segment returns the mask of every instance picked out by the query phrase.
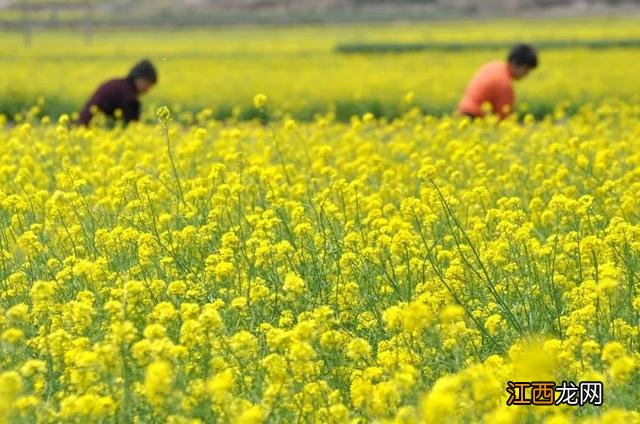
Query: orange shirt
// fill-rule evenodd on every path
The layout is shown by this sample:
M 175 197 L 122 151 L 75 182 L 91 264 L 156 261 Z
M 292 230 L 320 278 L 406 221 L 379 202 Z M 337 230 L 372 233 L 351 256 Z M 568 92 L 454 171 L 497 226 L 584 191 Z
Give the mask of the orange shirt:
M 501 61 L 495 61 L 486 64 L 479 69 L 470 82 L 467 87 L 464 95 L 458 106 L 458 112 L 481 117 L 484 113 L 481 106 L 485 102 L 491 103 L 494 113 L 503 118 L 513 109 L 515 96 L 511 77 L 508 64 Z M 508 106 L 508 110 L 504 108 Z

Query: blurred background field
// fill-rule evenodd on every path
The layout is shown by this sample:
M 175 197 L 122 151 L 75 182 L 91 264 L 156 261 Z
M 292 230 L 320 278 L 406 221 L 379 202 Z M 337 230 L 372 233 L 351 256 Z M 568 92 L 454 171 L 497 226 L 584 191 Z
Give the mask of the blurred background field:
M 252 10 L 248 1 L 243 10 L 229 6 L 218 10 L 218 18 L 235 13 L 259 17 L 277 13 L 293 16 L 304 11 L 325 17 L 329 22 L 288 25 L 220 25 L 214 18 L 208 26 L 180 25 L 176 9 L 167 2 L 164 9 L 158 8 L 148 15 L 149 25 L 130 26 L 122 15 L 117 29 L 106 25 L 112 17 L 98 13 L 101 9 L 94 4 L 91 32 L 87 34 L 82 9 L 60 9 L 56 26 L 48 25 L 52 8 L 34 9 L 23 15 L 20 9 L 5 7 L 0 14 L 7 24 L 13 15 L 16 26 L 6 25 L 0 36 L 0 64 L 3 76 L 0 80 L 0 113 L 13 117 L 39 104 L 31 113 L 58 115 L 79 110 L 92 90 L 103 80 L 125 74 L 130 66 L 141 57 L 150 57 L 159 67 L 160 83 L 144 100 L 147 113 L 159 105 L 170 105 L 177 113 L 210 109 L 214 117 L 248 119 L 256 114 L 250 100 L 257 93 L 267 93 L 275 116 L 286 115 L 308 121 L 318 114 L 332 113 L 339 121 L 366 112 L 392 118 L 417 105 L 423 112 L 438 115 L 451 112 L 474 71 L 487 60 L 504 58 L 509 44 L 522 41 L 540 44 L 541 67 L 517 86 L 519 111 L 544 116 L 559 105 L 573 111 L 588 102 L 598 102 L 605 98 L 627 98 L 640 94 L 640 27 L 637 17 L 619 15 L 572 18 L 519 16 L 494 19 L 479 19 L 461 6 L 447 11 L 433 1 L 432 8 L 410 9 L 408 5 L 392 10 L 410 17 L 410 11 L 456 15 L 455 19 L 413 21 L 384 14 L 383 2 L 362 11 L 388 17 L 385 22 L 359 22 L 341 23 L 330 18 L 340 10 L 339 5 L 303 9 L 290 4 L 289 9 L 261 6 Z M 171 28 L 159 28 L 150 24 L 153 17 L 175 23 Z M 29 16 L 28 41 L 19 20 L 24 16 Z M 201 18 L 215 14 L 216 8 L 202 8 Z M 186 16 L 193 6 L 181 8 Z M 407 93 L 413 93 L 413 100 L 407 103 Z
M 236 24 L 240 23 L 283 24 L 342 22 L 369 22 L 373 21 L 443 19 L 466 17 L 527 16 L 585 16 L 635 13 L 640 0 L 111 0 L 107 1 L 91 0 L 0 0 L 0 23 L 7 27 L 21 28 L 26 18 L 34 27 L 81 26 L 87 23 L 108 27 L 121 26 L 158 26 L 173 27 L 180 26 Z
M 0 1 L 0 177 L 0 423 L 347 423 L 639 423 L 640 419 L 640 31 L 636 2 L 535 0 L 427 1 L 306 0 Z M 480 119 L 450 116 L 471 75 L 489 59 L 504 59 L 510 44 L 523 41 L 539 46 L 540 66 L 516 86 L 518 109 L 544 119 Z M 123 75 L 143 56 L 152 59 L 159 69 L 159 82 L 144 99 L 146 123 L 79 126 L 62 113 L 77 112 L 100 82 Z M 509 382 L 554 382 L 603 383 L 604 406 L 587 405 L 551 407 L 509 406 Z

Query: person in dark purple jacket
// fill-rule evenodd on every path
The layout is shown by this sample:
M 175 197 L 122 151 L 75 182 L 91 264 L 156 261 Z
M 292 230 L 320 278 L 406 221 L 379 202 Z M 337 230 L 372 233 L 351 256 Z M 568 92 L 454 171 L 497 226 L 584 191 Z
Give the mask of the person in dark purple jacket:
M 157 73 L 155 68 L 151 62 L 145 59 L 134 66 L 125 78 L 112 79 L 102 84 L 91 97 L 80 114 L 79 123 L 84 125 L 88 125 L 92 119 L 94 110 L 99 111 L 111 118 L 115 118 L 116 110 L 122 111 L 122 119 L 126 122 L 139 119 L 141 106 L 138 97 L 147 92 L 153 85 L 157 83 Z

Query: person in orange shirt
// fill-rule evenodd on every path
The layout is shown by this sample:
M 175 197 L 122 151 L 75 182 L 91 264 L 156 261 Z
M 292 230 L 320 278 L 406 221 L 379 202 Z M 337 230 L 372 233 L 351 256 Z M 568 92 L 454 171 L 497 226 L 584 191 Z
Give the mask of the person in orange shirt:
M 513 81 L 522 79 L 533 69 L 538 66 L 538 59 L 536 51 L 533 47 L 527 44 L 518 44 L 511 49 L 506 62 L 500 61 L 489 62 L 480 68 L 468 85 L 464 95 L 458 106 L 458 112 L 471 117 L 482 117 L 486 114 L 482 107 L 483 103 L 489 103 L 494 113 L 503 119 L 514 109 L 515 96 L 513 86 Z

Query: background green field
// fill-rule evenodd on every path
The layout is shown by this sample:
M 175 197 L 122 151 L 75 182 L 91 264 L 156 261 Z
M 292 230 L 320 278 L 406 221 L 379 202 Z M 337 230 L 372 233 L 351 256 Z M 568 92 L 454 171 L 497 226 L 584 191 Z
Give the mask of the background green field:
M 250 101 L 256 93 L 267 93 L 274 115 L 289 114 L 299 119 L 312 119 L 315 114 L 334 113 L 337 119 L 345 120 L 354 114 L 372 112 L 379 116 L 394 117 L 411 107 L 404 99 L 407 92 L 415 92 L 415 105 L 427 113 L 440 114 L 452 111 L 472 73 L 487 60 L 504 58 L 509 43 L 520 41 L 540 42 L 541 67 L 517 86 L 519 106 L 540 116 L 549 113 L 560 103 L 572 110 L 587 102 L 610 98 L 626 98 L 640 93 L 640 49 L 636 48 L 640 35 L 638 19 L 599 18 L 584 20 L 551 19 L 543 20 L 460 21 L 411 23 L 358 24 L 297 27 L 238 27 L 161 31 L 114 30 L 96 32 L 88 46 L 81 33 L 63 31 L 34 33 L 31 46 L 24 47 L 20 32 L 0 32 L 0 64 L 2 71 L 0 82 L 0 112 L 12 116 L 41 101 L 42 113 L 55 115 L 79 110 L 97 84 L 109 78 L 125 74 L 130 66 L 141 57 L 149 57 L 159 66 L 160 84 L 144 99 L 147 112 L 161 104 L 167 104 L 177 111 L 196 111 L 208 107 L 217 118 L 251 118 L 255 113 Z M 372 46 L 390 44 L 397 46 L 438 46 L 424 51 L 371 51 L 343 54 L 338 46 Z

